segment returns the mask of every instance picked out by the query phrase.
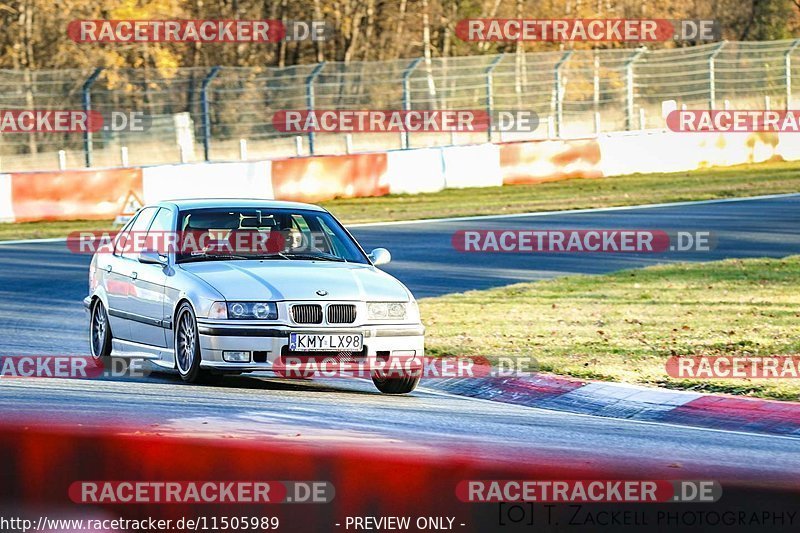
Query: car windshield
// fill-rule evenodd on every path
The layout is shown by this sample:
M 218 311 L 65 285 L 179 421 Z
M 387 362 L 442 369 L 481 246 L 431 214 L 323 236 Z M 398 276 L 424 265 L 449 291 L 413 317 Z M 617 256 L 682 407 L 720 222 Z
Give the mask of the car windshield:
M 180 244 L 175 257 L 179 263 L 202 261 L 225 260 L 329 261 L 369 264 L 368 260 L 358 245 L 331 214 L 323 211 L 297 209 L 255 208 L 206 208 L 181 211 L 179 216 Z

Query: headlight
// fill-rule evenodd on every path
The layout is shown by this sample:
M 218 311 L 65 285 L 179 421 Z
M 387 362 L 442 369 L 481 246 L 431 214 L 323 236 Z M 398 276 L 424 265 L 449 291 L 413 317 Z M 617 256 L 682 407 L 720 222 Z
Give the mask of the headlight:
M 209 318 L 247 319 L 256 320 L 275 320 L 278 318 L 277 305 L 273 302 L 216 302 L 210 307 Z
M 399 319 L 401 320 L 405 319 L 407 312 L 405 303 L 395 302 L 372 302 L 368 304 L 368 319 L 373 320 Z

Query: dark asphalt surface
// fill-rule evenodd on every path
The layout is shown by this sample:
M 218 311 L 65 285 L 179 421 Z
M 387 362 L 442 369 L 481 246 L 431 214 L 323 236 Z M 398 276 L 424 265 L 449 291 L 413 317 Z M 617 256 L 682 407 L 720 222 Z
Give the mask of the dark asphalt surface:
M 147 379 L 103 380 L 4 380 L 0 385 L 0 415 L 7 419 L 34 417 L 43 422 L 94 425 L 131 423 L 166 433 L 226 435 L 253 438 L 266 436 L 301 445 L 346 445 L 350 443 L 433 449 L 457 444 L 494 460 L 519 460 L 522 456 L 566 457 L 589 464 L 645 465 L 653 472 L 671 473 L 671 477 L 704 476 L 796 482 L 800 477 L 800 440 L 567 414 L 446 395 L 423 387 L 406 397 L 388 397 L 377 394 L 371 383 L 355 380 L 292 382 L 254 377 L 227 378 L 220 387 L 187 386 L 170 373 L 158 373 Z M 396 259 L 385 269 L 402 280 L 419 298 L 576 273 L 600 273 L 670 261 L 706 261 L 729 257 L 782 256 L 800 253 L 800 194 L 769 199 L 502 218 L 363 226 L 352 229 L 366 249 L 385 245 Z M 0 354 L 85 354 L 86 321 L 81 301 L 86 294 L 88 257 L 71 254 L 62 242 L 0 245 Z M 651 255 L 614 254 L 464 254 L 451 249 L 451 233 L 463 229 L 566 229 L 614 228 L 713 231 L 719 244 L 713 252 Z
M 418 298 L 474 289 L 481 289 L 572 274 L 600 274 L 622 269 L 643 267 L 671 261 L 708 261 L 737 257 L 778 257 L 800 253 L 800 194 L 769 199 L 681 205 L 640 209 L 616 208 L 612 210 L 519 216 L 438 222 L 388 224 L 354 228 L 353 233 L 366 250 L 381 246 L 389 248 L 394 260 L 384 269 L 407 284 Z M 709 252 L 676 252 L 641 254 L 619 253 L 569 253 L 551 254 L 529 253 L 468 253 L 456 251 L 450 241 L 454 231 L 476 230 L 635 229 L 674 231 L 710 231 L 717 239 L 717 247 Z

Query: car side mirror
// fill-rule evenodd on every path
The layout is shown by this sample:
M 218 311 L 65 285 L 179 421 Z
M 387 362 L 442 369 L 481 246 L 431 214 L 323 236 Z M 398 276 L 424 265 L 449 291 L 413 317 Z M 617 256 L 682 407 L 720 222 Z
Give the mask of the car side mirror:
M 166 254 L 161 255 L 158 251 L 152 250 L 145 250 L 139 253 L 138 260 L 139 262 L 145 264 L 155 264 L 163 266 L 167 266 L 168 258 Z
M 374 266 L 377 266 L 389 263 L 391 260 L 391 254 L 387 249 L 383 248 L 376 248 L 371 251 L 368 257 Z

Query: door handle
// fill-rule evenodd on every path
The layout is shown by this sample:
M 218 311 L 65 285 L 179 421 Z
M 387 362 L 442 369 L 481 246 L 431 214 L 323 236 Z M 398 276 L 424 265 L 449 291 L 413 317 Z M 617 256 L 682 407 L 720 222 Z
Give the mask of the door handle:
M 111 265 L 107 265 L 105 268 L 106 272 L 110 273 L 112 271 L 112 267 Z
M 133 280 L 136 280 L 138 277 L 138 273 L 136 272 L 132 272 L 131 276 Z

